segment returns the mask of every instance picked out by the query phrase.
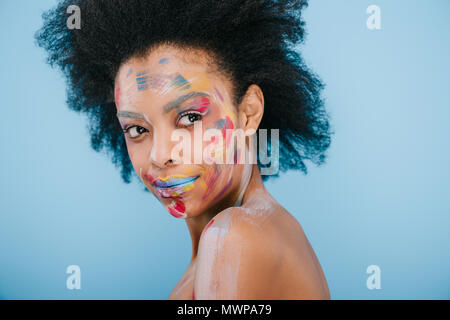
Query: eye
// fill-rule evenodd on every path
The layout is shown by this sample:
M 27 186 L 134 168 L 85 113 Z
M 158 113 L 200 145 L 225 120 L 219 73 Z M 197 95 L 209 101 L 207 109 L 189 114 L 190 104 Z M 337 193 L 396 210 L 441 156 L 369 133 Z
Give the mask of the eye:
M 132 139 L 136 139 L 137 138 L 141 135 L 146 132 L 150 132 L 145 128 L 140 126 L 134 125 L 132 126 L 127 127 L 122 131 L 126 134 Z
M 198 112 L 189 111 L 185 113 L 182 113 L 178 119 L 177 124 L 178 125 L 184 126 L 188 126 L 192 125 L 195 121 L 197 121 L 201 120 L 203 116 Z

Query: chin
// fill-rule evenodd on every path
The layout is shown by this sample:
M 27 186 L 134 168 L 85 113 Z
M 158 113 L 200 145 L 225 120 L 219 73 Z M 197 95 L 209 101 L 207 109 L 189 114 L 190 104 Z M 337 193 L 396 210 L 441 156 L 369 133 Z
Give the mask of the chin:
M 171 200 L 171 201 L 167 207 L 168 212 L 173 216 L 173 217 L 182 219 L 187 218 L 186 207 L 183 201 L 182 200 L 172 199 Z
M 188 199 L 178 198 L 167 198 L 164 204 L 167 210 L 172 216 L 176 218 L 183 219 L 196 216 L 199 212 L 198 207 L 193 205 L 196 200 L 193 198 Z

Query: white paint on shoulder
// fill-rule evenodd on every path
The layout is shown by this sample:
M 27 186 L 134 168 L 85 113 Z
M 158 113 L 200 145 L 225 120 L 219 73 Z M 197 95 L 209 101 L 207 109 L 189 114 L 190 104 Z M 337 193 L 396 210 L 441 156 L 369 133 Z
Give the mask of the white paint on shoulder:
M 213 222 L 202 235 L 199 247 L 198 262 L 195 281 L 195 289 L 197 299 L 214 299 L 231 298 L 236 295 L 238 277 L 240 262 L 240 247 L 238 242 L 234 241 L 227 241 L 232 223 L 233 213 L 229 210 L 225 210 L 215 217 Z M 225 261 L 224 257 L 230 257 L 231 255 L 235 258 Z

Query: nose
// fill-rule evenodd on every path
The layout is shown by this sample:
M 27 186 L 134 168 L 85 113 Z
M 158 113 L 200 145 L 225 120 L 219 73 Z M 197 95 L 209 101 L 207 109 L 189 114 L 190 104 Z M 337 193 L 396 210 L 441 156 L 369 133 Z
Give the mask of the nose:
M 152 148 L 150 154 L 150 160 L 153 165 L 160 168 L 164 168 L 175 165 L 175 161 L 171 158 L 172 147 L 173 143 L 170 138 L 171 134 L 168 130 L 160 130 L 158 131 L 154 130 Z

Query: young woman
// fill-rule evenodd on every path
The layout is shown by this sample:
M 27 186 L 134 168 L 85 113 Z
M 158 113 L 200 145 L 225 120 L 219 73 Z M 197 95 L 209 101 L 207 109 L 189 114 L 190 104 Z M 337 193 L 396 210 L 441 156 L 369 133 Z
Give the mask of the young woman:
M 250 162 L 246 155 L 252 154 L 251 133 L 263 129 L 279 129 L 279 156 L 276 162 L 280 170 L 295 169 L 306 171 L 305 159 L 321 164 L 330 141 L 328 121 L 320 96 L 321 83 L 304 65 L 294 46 L 303 40 L 304 29 L 300 14 L 307 2 L 301 1 L 229 0 L 225 1 L 111 0 L 64 1 L 44 15 L 44 26 L 36 35 L 39 44 L 49 52 L 49 62 L 60 67 L 69 79 L 68 103 L 71 108 L 88 114 L 91 121 L 92 146 L 97 150 L 105 148 L 113 152 L 113 161 L 121 166 L 123 181 L 128 182 L 133 171 L 174 218 L 185 219 L 192 241 L 192 257 L 188 268 L 170 295 L 170 299 L 329 299 L 329 291 L 320 265 L 299 223 L 266 190 L 262 181 L 273 176 L 261 175 L 262 164 Z M 67 9 L 71 4 L 80 7 L 81 29 L 67 28 Z M 244 132 L 244 143 L 235 143 L 235 132 Z

